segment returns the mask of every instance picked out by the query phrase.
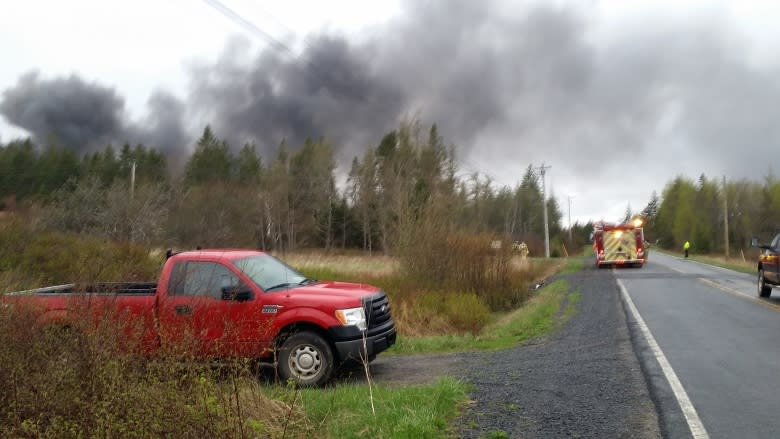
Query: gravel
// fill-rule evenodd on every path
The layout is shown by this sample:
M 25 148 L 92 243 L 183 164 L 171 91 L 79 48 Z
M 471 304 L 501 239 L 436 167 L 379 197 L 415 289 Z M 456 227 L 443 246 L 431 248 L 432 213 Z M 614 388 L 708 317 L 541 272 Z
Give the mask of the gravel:
M 565 277 L 573 288 L 581 294 L 576 313 L 560 331 L 544 340 L 507 350 L 473 355 L 463 376 L 476 386 L 471 396 L 474 402 L 459 421 L 459 437 L 478 438 L 492 433 L 496 437 L 502 437 L 501 432 L 512 438 L 588 437 L 595 438 L 627 437 L 634 438 L 655 438 L 660 436 L 656 411 L 631 341 L 618 287 L 610 271 L 587 267 L 579 272 Z

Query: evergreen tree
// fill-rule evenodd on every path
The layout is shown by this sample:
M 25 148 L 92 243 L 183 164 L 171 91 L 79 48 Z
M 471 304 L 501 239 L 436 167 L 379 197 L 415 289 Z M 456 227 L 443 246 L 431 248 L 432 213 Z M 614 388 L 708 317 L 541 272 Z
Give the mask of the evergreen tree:
M 237 161 L 237 165 L 238 181 L 242 184 L 256 185 L 260 182 L 262 170 L 262 159 L 258 156 L 254 142 L 244 144 L 244 146 L 239 153 Z
M 10 198 L 21 199 L 25 198 L 33 194 L 38 184 L 37 180 L 40 175 L 36 169 L 38 162 L 39 156 L 32 141 L 29 139 L 14 141 L 0 148 L 0 199 Z
M 215 182 L 227 182 L 230 178 L 233 159 L 226 142 L 218 139 L 211 130 L 210 126 L 206 126 L 202 135 L 198 142 L 195 150 L 186 165 L 185 174 L 185 181 L 187 185 L 191 185 Z
M 656 225 L 660 200 L 656 192 L 653 190 L 650 200 L 640 214 L 644 222 L 644 229 L 645 239 L 650 242 L 655 242 L 656 238 Z
M 80 162 L 75 151 L 55 145 L 47 148 L 41 155 L 36 166 L 37 176 L 37 193 L 44 196 L 48 196 L 58 189 L 62 188 L 65 183 L 69 181 L 74 181 L 80 176 Z

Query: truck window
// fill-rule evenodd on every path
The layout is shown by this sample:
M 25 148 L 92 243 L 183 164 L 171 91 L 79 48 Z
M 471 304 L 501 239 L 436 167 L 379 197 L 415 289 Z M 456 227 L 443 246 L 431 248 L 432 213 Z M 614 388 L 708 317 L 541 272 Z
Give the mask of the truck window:
M 235 288 L 239 286 L 240 282 L 239 278 L 224 266 L 220 264 L 212 262 L 188 261 L 178 263 L 174 266 L 169 283 L 169 291 L 171 295 L 196 296 L 206 296 L 218 299 L 222 299 L 222 288 L 227 287 L 231 287 Z
M 286 285 L 294 286 L 305 280 L 306 277 L 272 256 L 268 255 L 260 255 L 234 260 L 235 266 L 254 281 L 264 291 L 275 286 Z
M 773 250 L 777 250 L 780 245 L 780 234 L 777 234 L 771 243 L 770 246 Z

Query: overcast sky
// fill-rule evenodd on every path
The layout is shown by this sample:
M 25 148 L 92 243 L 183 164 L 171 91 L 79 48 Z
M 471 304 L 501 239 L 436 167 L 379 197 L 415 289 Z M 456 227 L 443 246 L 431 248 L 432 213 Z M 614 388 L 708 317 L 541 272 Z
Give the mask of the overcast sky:
M 628 204 L 637 211 L 675 175 L 758 179 L 780 168 L 780 10 L 773 2 L 623 1 L 470 1 L 462 0 L 365 2 L 357 0 L 309 1 L 221 0 L 257 29 L 231 21 L 206 2 L 184 0 L 115 2 L 79 0 L 66 2 L 27 0 L 4 8 L 0 20 L 0 140 L 30 135 L 44 140 L 50 133 L 83 152 L 126 140 L 159 146 L 174 160 L 186 155 L 206 122 L 236 147 L 255 140 L 266 159 L 283 137 L 295 142 L 307 136 L 325 136 L 335 141 L 343 168 L 369 144 L 374 144 L 405 115 L 418 115 L 424 124 L 437 123 L 446 140 L 457 145 L 462 172 L 488 174 L 497 184 L 515 186 L 528 165 L 549 164 L 547 183 L 566 215 L 569 195 L 573 220 L 618 220 Z

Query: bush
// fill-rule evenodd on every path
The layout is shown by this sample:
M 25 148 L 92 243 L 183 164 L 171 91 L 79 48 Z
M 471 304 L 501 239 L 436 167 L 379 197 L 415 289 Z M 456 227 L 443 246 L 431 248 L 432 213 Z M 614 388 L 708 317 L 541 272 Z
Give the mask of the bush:
M 530 273 L 516 269 L 516 265 L 512 263 L 513 255 L 509 240 L 489 234 L 476 234 L 456 229 L 445 220 L 443 216 L 433 214 L 418 220 L 415 227 L 408 227 L 399 251 L 402 270 L 412 279 L 428 290 L 451 291 L 459 291 L 474 294 L 494 311 L 507 310 L 517 307 L 526 299 Z
M 151 258 L 147 248 L 127 243 L 111 243 L 96 238 L 53 232 L 40 232 L 16 219 L 0 223 L 0 268 L 9 283 L 2 285 L 2 290 L 7 291 L 13 288 L 30 288 L 47 285 L 80 282 L 149 281 L 157 279 L 163 258 Z
M 0 308 L 0 437 L 162 437 L 185 438 L 214 437 L 281 437 L 286 417 L 293 413 L 287 404 L 265 395 L 248 362 L 223 362 L 220 369 L 207 362 L 186 361 L 182 357 L 164 356 L 145 358 L 131 352 L 127 345 L 133 338 L 127 338 L 123 326 L 105 319 L 96 327 L 78 319 L 69 329 L 37 325 L 37 310 L 17 305 Z M 300 412 L 295 412 L 295 423 L 300 423 Z
M 448 293 L 437 292 L 422 294 L 419 299 L 419 305 L 424 314 L 429 316 L 438 314 L 442 314 L 446 316 L 450 326 L 459 332 L 466 332 L 477 333 L 491 320 L 491 312 L 489 308 L 482 299 L 471 293 Z

